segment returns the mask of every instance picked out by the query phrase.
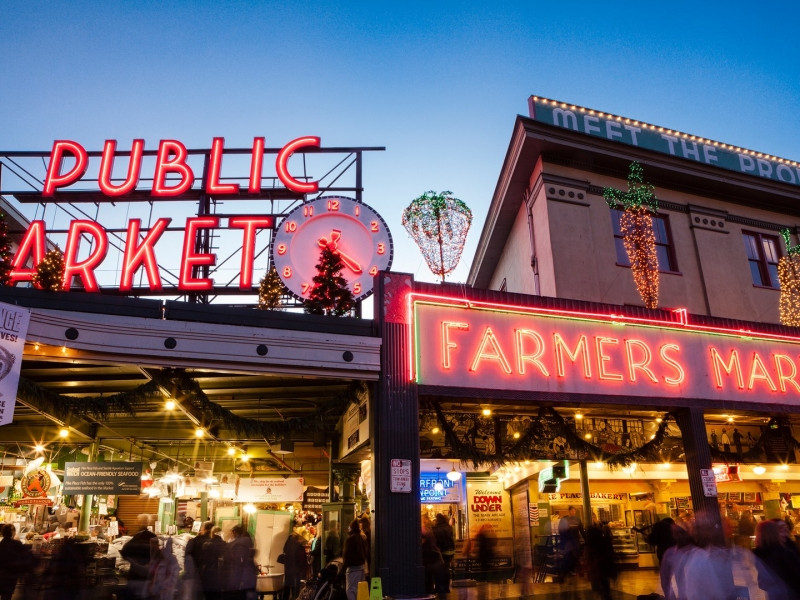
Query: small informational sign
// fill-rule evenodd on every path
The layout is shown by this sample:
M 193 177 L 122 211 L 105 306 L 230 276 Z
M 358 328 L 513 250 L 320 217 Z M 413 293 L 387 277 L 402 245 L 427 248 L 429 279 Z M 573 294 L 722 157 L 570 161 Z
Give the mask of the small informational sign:
M 412 484 L 411 461 L 406 459 L 391 459 L 391 479 L 390 492 L 411 493 Z
M 10 424 L 13 418 L 23 352 L 30 316 L 29 310 L 0 302 L 0 425 Z
M 67 462 L 65 466 L 63 486 L 63 494 L 68 495 L 139 495 L 141 490 L 141 479 L 143 463 L 139 462 Z
M 717 497 L 716 475 L 713 469 L 701 469 L 700 472 L 705 497 Z
M 239 479 L 236 490 L 235 502 L 302 502 L 303 498 L 304 479 L 302 477 L 286 478 L 279 477 L 275 478 L 252 477 Z
M 107 531 L 107 535 L 114 536 L 119 536 L 119 528 L 118 521 L 114 520 L 110 520 L 108 524 Z

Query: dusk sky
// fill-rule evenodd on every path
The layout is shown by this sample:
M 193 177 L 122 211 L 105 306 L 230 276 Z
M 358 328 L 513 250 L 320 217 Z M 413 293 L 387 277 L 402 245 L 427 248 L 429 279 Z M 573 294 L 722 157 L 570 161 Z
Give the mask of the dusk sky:
M 303 135 L 320 135 L 323 146 L 385 146 L 387 151 L 367 154 L 364 165 L 364 201 L 381 213 L 391 228 L 396 249 L 393 270 L 413 273 L 418 280 L 435 281 L 400 222 L 402 207 L 427 190 L 450 190 L 474 210 L 474 221 L 460 267 L 448 280 L 465 281 L 517 114 L 527 114 L 527 98 L 533 94 L 604 111 L 790 159 L 800 160 L 800 74 L 797 3 L 689 2 L 654 3 L 600 2 L 234 2 L 45 2 L 3 1 L 0 22 L 0 150 L 49 150 L 55 138 L 76 140 L 89 150 L 100 150 L 105 139 L 117 139 L 122 147 L 142 137 L 153 150 L 161 139 L 178 139 L 188 147 L 209 148 L 213 136 L 225 137 L 227 146 L 249 147 L 254 136 L 266 136 L 268 145 L 278 146 Z

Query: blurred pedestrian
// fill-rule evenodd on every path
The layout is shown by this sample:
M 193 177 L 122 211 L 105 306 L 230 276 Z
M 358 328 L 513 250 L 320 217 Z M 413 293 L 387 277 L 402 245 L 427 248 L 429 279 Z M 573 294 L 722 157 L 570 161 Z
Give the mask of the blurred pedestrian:
M 0 600 L 10 600 L 16 587 L 18 579 L 22 574 L 20 570 L 19 560 L 23 552 L 23 543 L 15 538 L 16 530 L 14 525 L 10 524 L 4 524 L 0 530 L 0 563 Z
M 421 533 L 421 539 L 422 561 L 425 572 L 425 591 L 429 594 L 435 593 L 439 594 L 444 593 L 445 581 L 444 573 L 445 569 L 445 564 L 441 552 L 436 543 L 435 537 L 432 528 L 423 526 Z
M 692 537 L 688 531 L 683 527 L 673 524 L 673 537 L 675 544 L 666 549 L 660 562 L 660 579 L 663 592 L 666 600 L 679 600 L 686 597 L 686 580 L 684 567 L 687 559 L 693 547 Z
M 161 549 L 159 538 L 155 537 L 150 539 L 150 545 L 151 555 L 149 567 L 149 574 L 146 589 L 146 599 L 151 600 L 174 600 L 180 572 L 179 565 L 172 549 L 172 538 L 168 538 Z
M 587 575 L 593 591 L 597 593 L 602 600 L 611 600 L 611 590 L 610 583 L 611 579 L 616 579 L 618 568 L 614 556 L 614 550 L 611 531 L 606 522 L 596 522 L 585 530 L 585 552 Z
M 254 596 L 258 574 L 258 569 L 255 563 L 254 556 L 255 552 L 251 537 L 242 525 L 235 525 L 231 530 L 232 539 L 225 548 L 224 567 L 226 580 L 225 593 L 227 600 L 246 600 L 248 593 Z
M 480 578 L 484 581 L 488 581 L 494 558 L 496 553 L 497 539 L 491 524 L 484 523 L 479 529 L 475 539 L 475 543 L 477 552 L 477 559 L 480 571 Z
M 455 542 L 453 529 L 448 520 L 442 513 L 438 513 L 435 517 L 433 529 L 433 534 L 437 545 L 441 553 L 444 563 L 443 586 L 443 593 L 450 593 L 451 566 L 455 552 Z
M 205 600 L 222 600 L 225 585 L 224 556 L 227 545 L 221 537 L 221 527 L 213 526 L 207 539 L 203 540 L 198 566 L 203 594 Z
M 798 553 L 787 547 L 783 540 L 780 525 L 783 521 L 767 520 L 759 523 L 755 531 L 756 540 L 753 552 L 758 559 L 756 566 L 758 574 L 758 587 L 768 593 L 769 600 L 786 600 L 800 598 L 800 559 Z
M 694 521 L 693 536 L 695 545 L 688 553 L 684 568 L 686 593 L 685 600 L 729 600 L 736 597 L 732 568 L 732 557 L 729 549 L 722 544 L 723 537 L 719 513 L 696 512 Z
M 151 553 L 150 546 L 150 540 L 156 537 L 154 533 L 148 529 L 149 517 L 145 513 L 137 516 L 137 532 L 123 546 L 120 551 L 120 555 L 129 563 L 130 567 L 128 572 L 126 588 L 124 594 L 127 600 L 141 600 L 145 598 L 145 589 L 149 574 L 149 566 Z
M 186 546 L 184 556 L 184 572 L 181 585 L 185 586 L 186 597 L 193 599 L 202 596 L 201 570 L 202 548 L 204 542 L 210 539 L 213 522 L 207 521 L 202 524 L 199 534 L 189 540 Z
M 283 554 L 285 555 L 284 570 L 284 586 L 282 596 L 283 600 L 290 600 L 296 596 L 299 591 L 301 584 L 301 580 L 307 578 L 308 564 L 305 549 L 305 539 L 296 532 L 291 532 L 283 548 Z
M 365 539 L 361 531 L 358 520 L 354 519 L 350 524 L 348 530 L 348 535 L 345 541 L 342 554 L 343 558 L 343 565 L 346 570 L 346 592 L 348 600 L 356 600 L 357 596 L 358 583 L 364 579 L 368 558 Z
M 312 577 L 316 577 L 322 569 L 321 561 L 322 553 L 321 530 L 321 526 L 314 529 L 314 536 L 311 541 L 309 553 L 311 562 Z
M 559 570 L 562 575 L 567 575 L 574 572 L 577 568 L 580 556 L 580 545 L 583 532 L 583 528 L 574 506 L 569 506 L 567 513 L 559 519 L 558 526 L 558 545 L 561 557 L 560 561 Z
M 341 539 L 339 533 L 339 525 L 338 521 L 334 521 L 330 525 L 325 537 L 324 547 L 325 563 L 326 565 L 341 555 Z

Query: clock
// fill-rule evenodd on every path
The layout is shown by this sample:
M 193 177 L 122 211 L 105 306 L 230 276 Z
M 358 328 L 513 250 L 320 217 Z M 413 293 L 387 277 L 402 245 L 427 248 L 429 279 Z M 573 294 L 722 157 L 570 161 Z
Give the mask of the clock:
M 286 287 L 298 298 L 303 300 L 309 297 L 323 247 L 328 246 L 341 258 L 344 267 L 341 273 L 348 283 L 348 287 L 357 301 L 369 296 L 372 292 L 374 277 L 379 271 L 390 269 L 393 256 L 393 247 L 391 234 L 383 218 L 371 207 L 352 198 L 341 196 L 324 196 L 302 204 L 291 211 L 282 221 L 274 233 L 271 248 L 272 262 Z

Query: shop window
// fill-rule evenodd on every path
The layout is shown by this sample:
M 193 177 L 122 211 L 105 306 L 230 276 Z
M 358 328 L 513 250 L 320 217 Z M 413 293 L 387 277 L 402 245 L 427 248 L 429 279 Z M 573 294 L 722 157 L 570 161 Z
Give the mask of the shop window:
M 661 214 L 652 215 L 659 269 L 663 272 L 677 272 L 678 270 L 675 252 L 667 215 Z M 630 266 L 630 262 L 624 247 L 620 224 L 621 210 L 612 208 L 612 220 L 616 250 L 617 264 L 624 266 Z
M 743 237 L 751 274 L 754 285 L 766 287 L 779 288 L 778 275 L 778 270 L 777 266 L 780 258 L 779 243 L 777 236 L 766 235 L 753 232 L 743 232 Z

